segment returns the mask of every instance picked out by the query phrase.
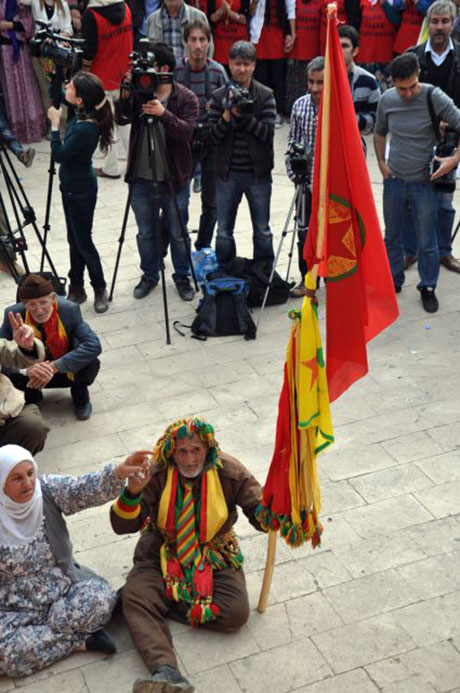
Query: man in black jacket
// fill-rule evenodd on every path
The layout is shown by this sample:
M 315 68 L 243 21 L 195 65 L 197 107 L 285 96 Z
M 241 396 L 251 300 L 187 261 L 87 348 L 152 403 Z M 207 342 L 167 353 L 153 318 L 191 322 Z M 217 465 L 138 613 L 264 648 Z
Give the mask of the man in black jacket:
M 451 36 L 456 16 L 456 6 L 449 0 L 436 0 L 428 9 L 427 14 L 429 33 L 428 41 L 412 49 L 419 59 L 420 65 L 420 71 L 419 80 L 441 88 L 446 94 L 452 98 L 456 106 L 460 108 L 460 44 L 453 40 Z M 437 214 L 438 224 L 437 231 L 440 259 L 440 263 L 449 270 L 460 273 L 460 261 L 452 256 L 452 247 L 451 238 L 455 215 L 453 204 L 453 193 L 437 191 Z M 416 248 L 415 234 L 410 224 L 405 232 L 405 243 L 406 267 L 415 262 Z M 455 142 L 455 135 L 451 132 L 449 137 L 453 136 Z
M 269 224 L 271 189 L 271 171 L 273 167 L 273 142 L 276 113 L 276 105 L 272 90 L 252 78 L 256 62 L 256 54 L 254 46 L 250 42 L 238 41 L 230 48 L 229 65 L 233 82 L 216 90 L 213 94 L 210 104 L 209 119 L 211 125 L 210 138 L 215 147 L 214 158 L 217 177 L 217 209 L 218 225 L 216 245 L 216 253 L 220 266 L 230 273 L 233 269 L 236 250 L 233 234 L 238 207 L 243 194 L 247 197 L 253 229 L 253 249 L 254 259 L 266 259 L 271 266 L 274 258 L 272 236 Z

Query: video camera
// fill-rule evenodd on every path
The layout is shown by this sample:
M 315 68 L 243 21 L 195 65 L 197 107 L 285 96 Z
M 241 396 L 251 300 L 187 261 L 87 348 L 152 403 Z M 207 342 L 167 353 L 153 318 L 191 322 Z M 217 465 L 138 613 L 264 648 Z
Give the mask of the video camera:
M 37 21 L 40 28 L 29 42 L 30 50 L 32 56 L 46 58 L 50 59 L 56 66 L 61 67 L 73 73 L 77 72 L 81 68 L 83 56 L 84 39 L 75 39 L 64 37 L 54 30 L 47 24 Z M 69 46 L 58 45 L 64 42 Z
M 139 46 L 138 51 L 131 52 L 130 57 L 132 63 L 132 67 L 131 71 L 132 79 L 130 83 L 121 85 L 123 89 L 130 89 L 132 93 L 139 95 L 146 101 L 152 100 L 156 97 L 156 93 L 158 86 L 173 83 L 173 72 L 157 72 L 154 67 L 156 60 L 155 53 L 149 49 L 150 42 L 146 37 L 139 40 Z
M 225 108 L 230 111 L 234 106 L 237 107 L 241 115 L 251 115 L 254 111 L 254 101 L 249 90 L 245 87 L 243 87 L 236 82 L 232 81 L 226 85 L 225 100 Z
M 307 176 L 309 167 L 313 159 L 313 150 L 305 143 L 292 142 L 286 154 L 289 158 L 289 162 L 293 173 L 297 176 Z

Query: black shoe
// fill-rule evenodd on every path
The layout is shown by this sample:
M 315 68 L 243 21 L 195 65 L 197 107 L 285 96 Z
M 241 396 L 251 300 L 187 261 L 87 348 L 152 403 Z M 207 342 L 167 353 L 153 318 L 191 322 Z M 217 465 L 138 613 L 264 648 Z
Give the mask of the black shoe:
M 70 284 L 68 292 L 67 299 L 75 303 L 80 304 L 84 303 L 87 299 L 87 295 L 83 286 L 79 286 Z
M 144 297 L 148 295 L 158 284 L 158 280 L 154 281 L 149 279 L 143 275 L 140 281 L 133 290 L 133 294 L 134 298 L 139 299 Z
M 82 421 L 87 420 L 91 417 L 92 411 L 92 405 L 90 401 L 84 405 L 78 405 L 74 403 L 74 409 L 75 415 L 77 419 Z
M 133 688 L 133 693 L 193 693 L 194 687 L 182 675 L 178 669 L 170 665 L 165 664 L 159 666 L 152 676 L 137 679 Z
M 87 651 L 92 651 L 101 652 L 105 654 L 114 654 L 116 651 L 116 647 L 114 643 L 108 634 L 102 628 L 94 633 L 87 637 L 85 643 Z
M 402 286 L 398 285 L 394 285 L 395 294 L 396 293 L 400 293 L 402 289 Z
M 33 147 L 29 147 L 28 149 L 22 152 L 21 153 L 18 157 L 18 158 L 24 165 L 24 166 L 28 168 L 31 167 L 36 153 L 34 148 Z
M 192 301 L 195 293 L 189 281 L 188 277 L 186 277 L 176 282 L 176 287 L 180 296 L 182 300 L 187 301 Z
M 108 296 L 107 292 L 104 287 L 104 289 L 95 289 L 94 294 L 94 308 L 96 313 L 103 313 L 107 311 L 109 306 L 108 300 Z
M 439 307 L 438 300 L 435 294 L 435 290 L 431 288 L 425 287 L 421 287 L 420 291 L 422 303 L 424 308 L 426 312 L 433 313 L 437 312 Z
M 31 388 L 27 388 L 25 396 L 25 401 L 26 405 L 29 404 L 34 404 L 39 405 L 43 400 L 43 394 L 41 390 Z

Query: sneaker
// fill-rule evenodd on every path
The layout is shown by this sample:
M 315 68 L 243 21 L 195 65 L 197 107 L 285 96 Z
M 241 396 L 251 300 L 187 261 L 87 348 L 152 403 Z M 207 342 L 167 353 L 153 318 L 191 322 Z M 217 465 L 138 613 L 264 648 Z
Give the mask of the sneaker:
M 70 284 L 67 296 L 67 300 L 69 300 L 75 303 L 80 304 L 84 303 L 87 299 L 87 295 L 83 286 L 79 286 Z
M 104 287 L 104 289 L 95 289 L 94 294 L 94 308 L 96 313 L 103 313 L 107 311 L 109 306 L 108 300 L 108 296 L 107 292 Z
M 276 129 L 280 128 L 283 124 L 283 118 L 282 114 L 278 113 L 277 114 L 275 120 L 275 127 Z
M 134 298 L 139 299 L 144 297 L 148 295 L 158 284 L 158 280 L 154 281 L 148 279 L 144 274 L 140 281 L 133 290 L 133 294 Z
M 193 693 L 194 687 L 182 675 L 178 669 L 168 664 L 164 664 L 159 666 L 153 675 L 137 679 L 133 687 L 133 693 Z
M 400 293 L 402 289 L 402 286 L 398 285 L 394 285 L 395 294 L 396 293 Z
M 91 417 L 92 411 L 92 405 L 90 401 L 84 405 L 78 405 L 74 403 L 74 409 L 75 415 L 77 419 L 82 421 L 87 420 Z
M 36 151 L 33 147 L 29 147 L 26 151 L 22 152 L 18 157 L 18 158 L 24 165 L 24 166 L 28 168 L 31 167 L 35 156 Z
M 303 297 L 307 295 L 307 290 L 305 284 L 303 280 L 301 280 L 291 291 L 290 293 L 291 297 Z
M 187 301 L 192 301 L 194 297 L 194 291 L 191 285 L 188 277 L 186 277 L 176 282 L 176 287 L 180 296 L 182 300 Z
M 422 303 L 424 308 L 426 312 L 433 313 L 437 312 L 439 307 L 438 299 L 435 294 L 435 289 L 426 287 L 421 287 L 420 290 Z

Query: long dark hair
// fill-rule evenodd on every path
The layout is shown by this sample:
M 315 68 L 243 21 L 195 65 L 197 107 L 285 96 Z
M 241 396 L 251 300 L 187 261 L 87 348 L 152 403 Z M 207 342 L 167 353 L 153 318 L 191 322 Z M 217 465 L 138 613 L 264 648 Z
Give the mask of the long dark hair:
M 100 129 L 100 148 L 103 153 L 107 153 L 109 147 L 113 142 L 113 132 L 114 124 L 112 112 L 110 104 L 107 100 L 104 88 L 100 79 L 95 75 L 84 71 L 80 71 L 74 75 L 72 79 L 75 90 L 76 96 L 82 99 L 83 105 L 78 108 L 78 116 L 79 120 L 85 120 L 90 118 L 96 121 Z

